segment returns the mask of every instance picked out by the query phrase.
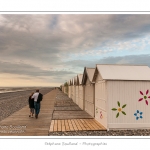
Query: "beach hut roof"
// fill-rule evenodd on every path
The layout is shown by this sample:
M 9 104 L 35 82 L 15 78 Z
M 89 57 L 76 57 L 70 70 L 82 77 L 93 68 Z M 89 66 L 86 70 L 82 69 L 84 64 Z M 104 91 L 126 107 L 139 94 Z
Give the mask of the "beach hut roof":
M 76 75 L 73 79 L 73 85 L 76 85 L 77 83 L 77 77 Z
M 73 77 L 72 80 L 72 85 L 75 85 L 75 79 L 74 78 L 76 77 Z
M 87 77 L 92 84 L 93 75 L 94 75 L 95 68 L 89 68 L 85 67 L 84 69 L 82 81 L 82 84 L 85 85 L 86 81 Z
M 72 83 L 70 78 L 69 83 L 70 86 Z
M 72 85 L 72 79 L 70 79 L 70 85 Z
M 81 85 L 82 83 L 83 74 L 78 74 L 77 77 L 78 83 L 79 81 L 78 85 Z
M 73 85 L 73 81 L 74 80 L 70 79 L 70 85 Z
M 97 74 L 99 73 L 102 79 L 105 80 L 150 80 L 150 68 L 148 66 L 132 65 L 121 65 L 111 64 L 107 65 L 101 64 L 97 64 L 95 70 L 94 75 L 92 81 L 95 82 Z

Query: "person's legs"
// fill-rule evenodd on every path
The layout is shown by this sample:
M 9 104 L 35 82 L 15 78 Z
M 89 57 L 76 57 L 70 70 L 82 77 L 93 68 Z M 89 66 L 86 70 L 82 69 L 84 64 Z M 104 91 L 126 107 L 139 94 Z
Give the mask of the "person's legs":
M 34 112 L 34 108 L 31 108 L 31 117 L 33 117 Z
M 31 109 L 30 107 L 30 112 L 29 117 L 31 117 Z
M 37 115 L 37 102 L 34 102 L 35 115 L 36 118 Z
M 38 116 L 38 115 L 40 111 L 40 103 L 37 103 L 37 118 Z

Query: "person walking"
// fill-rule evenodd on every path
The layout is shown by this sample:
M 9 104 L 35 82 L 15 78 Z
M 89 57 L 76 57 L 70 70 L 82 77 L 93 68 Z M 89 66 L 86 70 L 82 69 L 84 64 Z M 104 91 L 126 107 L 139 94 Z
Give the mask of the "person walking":
M 34 98 L 34 103 L 35 113 L 35 117 L 37 120 L 40 110 L 40 103 L 42 100 L 43 96 L 40 92 L 39 94 L 39 90 L 38 88 L 34 94 L 33 94 L 32 98 Z
M 28 100 L 30 111 L 29 117 L 32 117 L 33 119 L 34 109 L 34 99 L 32 97 L 34 93 L 30 93 L 32 94 L 30 95 Z

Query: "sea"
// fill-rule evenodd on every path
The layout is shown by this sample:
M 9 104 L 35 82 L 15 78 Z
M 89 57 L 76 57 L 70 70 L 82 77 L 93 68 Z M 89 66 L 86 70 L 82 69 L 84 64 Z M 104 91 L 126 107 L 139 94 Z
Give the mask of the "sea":
M 5 93 L 12 92 L 23 91 L 35 89 L 38 87 L 0 87 L 0 93 Z

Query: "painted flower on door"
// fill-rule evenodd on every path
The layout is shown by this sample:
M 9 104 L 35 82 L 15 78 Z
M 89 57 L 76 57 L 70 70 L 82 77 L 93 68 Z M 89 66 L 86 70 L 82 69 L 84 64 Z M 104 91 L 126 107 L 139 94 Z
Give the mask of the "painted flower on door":
M 100 113 L 100 119 L 103 119 L 103 115 L 101 110 Z
M 143 95 L 143 92 L 141 90 L 140 93 L 143 97 L 138 100 L 140 102 L 144 100 L 145 100 L 146 105 L 148 105 L 148 98 L 150 98 L 150 96 L 148 96 L 149 90 L 147 90 L 145 95 L 144 93 Z
M 118 100 L 117 105 L 118 103 L 118 108 L 112 108 L 113 111 L 117 111 L 119 113 L 116 114 L 116 118 L 118 118 L 120 113 L 124 114 L 122 115 L 126 115 L 126 114 L 123 110 L 123 108 L 125 108 L 127 104 L 124 104 L 121 108 L 120 106 L 120 102 Z
M 135 114 L 134 112 L 134 115 L 136 118 L 137 121 L 140 117 L 141 120 L 143 117 L 142 116 L 143 112 L 140 112 L 138 109 Z

